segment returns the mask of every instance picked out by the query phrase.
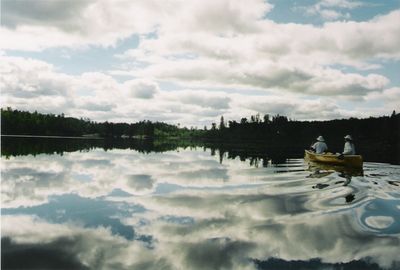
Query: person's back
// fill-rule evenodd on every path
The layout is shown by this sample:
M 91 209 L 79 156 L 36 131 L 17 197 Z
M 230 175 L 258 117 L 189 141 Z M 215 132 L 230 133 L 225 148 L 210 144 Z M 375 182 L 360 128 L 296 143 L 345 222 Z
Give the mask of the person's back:
M 327 151 L 328 149 L 328 147 L 324 140 L 325 139 L 321 136 L 320 135 L 317 139 L 317 142 L 312 145 L 311 147 L 317 154 L 321 154 Z
M 346 135 L 345 138 L 345 142 L 344 149 L 342 154 L 345 155 L 354 155 L 356 154 L 355 149 L 354 143 L 352 141 L 352 137 L 350 135 Z

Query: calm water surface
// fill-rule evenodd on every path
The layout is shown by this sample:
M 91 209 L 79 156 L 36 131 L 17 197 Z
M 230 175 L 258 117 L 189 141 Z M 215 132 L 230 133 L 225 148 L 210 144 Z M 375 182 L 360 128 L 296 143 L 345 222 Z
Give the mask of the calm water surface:
M 281 164 L 272 164 L 264 161 L 264 167 L 256 161 L 223 158 L 222 164 L 219 156 L 201 148 L 187 149 L 180 148 L 160 153 L 143 153 L 130 149 L 112 149 L 107 151 L 95 149 L 59 154 L 40 154 L 2 158 L 1 205 L 2 269 L 400 269 L 400 166 L 365 162 L 363 172 L 350 172 L 328 167 L 311 166 L 300 159 L 288 159 Z

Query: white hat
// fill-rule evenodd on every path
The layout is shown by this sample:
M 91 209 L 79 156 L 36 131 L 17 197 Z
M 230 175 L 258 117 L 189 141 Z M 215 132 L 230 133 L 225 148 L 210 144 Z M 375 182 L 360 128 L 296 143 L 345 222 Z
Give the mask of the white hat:
M 352 140 L 352 137 L 349 135 L 347 135 L 343 138 L 345 139 Z
M 321 136 L 320 135 L 317 139 L 317 141 L 324 142 L 324 138 Z

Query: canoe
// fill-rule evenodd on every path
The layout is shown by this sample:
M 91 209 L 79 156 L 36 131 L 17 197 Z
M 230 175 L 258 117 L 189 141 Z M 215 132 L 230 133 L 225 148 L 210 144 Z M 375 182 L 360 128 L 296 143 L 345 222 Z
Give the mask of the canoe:
M 320 178 L 325 173 L 329 173 L 337 172 L 341 174 L 341 175 L 350 176 L 362 176 L 364 175 L 363 168 L 361 167 L 353 167 L 342 165 L 341 165 L 326 163 L 319 162 L 307 160 L 309 165 L 307 170 L 315 174 L 310 175 L 311 178 L 316 178 L 314 177 Z
M 342 159 L 338 158 L 338 155 L 331 153 L 321 154 L 317 154 L 313 152 L 306 150 L 305 151 L 305 160 L 322 163 L 330 164 L 334 165 L 338 165 L 355 168 L 362 168 L 363 164 L 363 160 L 361 155 L 344 155 Z

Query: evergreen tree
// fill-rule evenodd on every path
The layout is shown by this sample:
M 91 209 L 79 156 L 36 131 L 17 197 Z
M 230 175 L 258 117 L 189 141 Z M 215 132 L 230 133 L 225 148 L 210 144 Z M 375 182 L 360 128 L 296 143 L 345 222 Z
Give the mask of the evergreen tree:
M 219 129 L 221 130 L 225 129 L 226 125 L 225 127 L 224 117 L 222 116 L 221 115 Z

